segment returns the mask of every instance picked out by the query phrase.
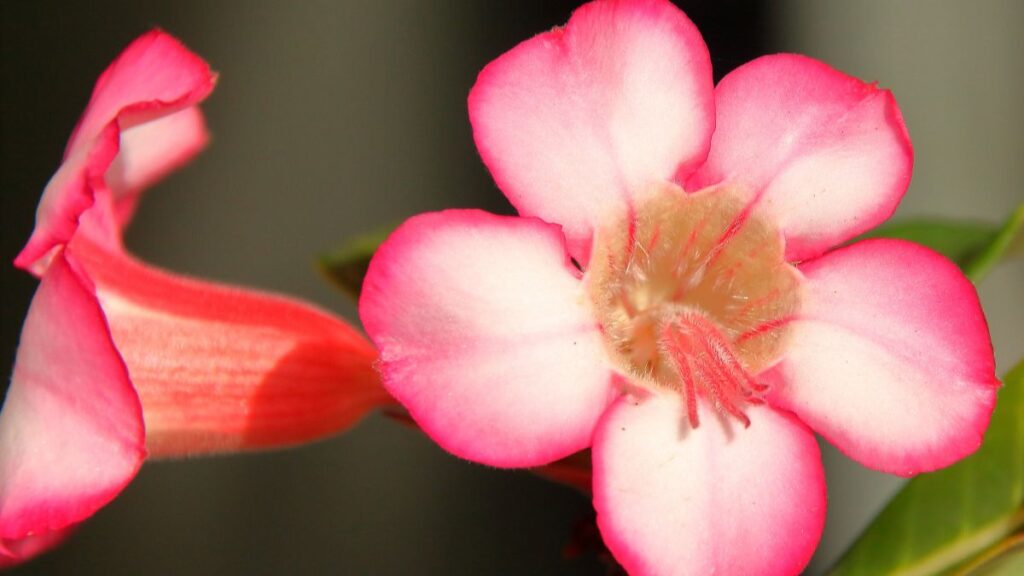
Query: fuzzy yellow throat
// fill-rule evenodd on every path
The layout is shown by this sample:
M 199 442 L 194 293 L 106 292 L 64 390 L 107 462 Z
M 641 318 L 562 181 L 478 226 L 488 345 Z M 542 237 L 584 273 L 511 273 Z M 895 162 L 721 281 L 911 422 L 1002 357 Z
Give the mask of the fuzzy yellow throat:
M 690 426 L 698 427 L 697 396 L 701 393 L 716 409 L 749 425 L 744 406 L 760 403 L 767 388 L 754 377 L 779 359 L 784 349 L 789 323 L 800 307 L 800 273 L 784 260 L 784 242 L 778 229 L 727 188 L 710 188 L 690 195 L 674 184 L 660 184 L 633 213 L 598 229 L 587 275 L 587 289 L 608 346 L 620 368 L 638 385 L 678 391 L 686 403 Z

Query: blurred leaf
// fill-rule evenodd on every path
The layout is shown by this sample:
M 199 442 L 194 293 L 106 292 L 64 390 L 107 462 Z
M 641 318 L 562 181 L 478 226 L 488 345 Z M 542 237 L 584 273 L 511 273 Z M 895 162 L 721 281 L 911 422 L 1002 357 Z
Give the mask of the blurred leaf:
M 979 223 L 931 220 L 918 220 L 888 224 L 866 234 L 861 238 L 896 238 L 908 240 L 931 248 L 943 254 L 958 264 L 968 277 L 977 284 L 997 262 L 1006 257 L 1024 250 L 1024 235 L 1021 230 L 1024 223 L 1024 204 L 1021 204 L 1001 226 Z
M 911 479 L 860 537 L 832 571 L 831 575 L 920 575 L 950 573 L 956 567 L 966 565 L 987 550 L 993 549 L 1024 525 L 1024 375 L 1023 360 L 1006 377 L 982 447 L 973 455 L 948 468 Z
M 976 282 L 980 281 L 996 263 L 1007 257 L 1020 254 L 1024 246 L 1024 233 L 1021 232 L 1024 225 L 1024 202 L 1008 218 L 991 242 L 972 256 L 970 260 L 964 267 L 965 273 Z
M 378 247 L 395 228 L 392 226 L 352 239 L 340 248 L 319 258 L 318 267 L 325 276 L 336 286 L 340 288 L 350 296 L 357 300 L 371 259 Z
M 907 240 L 926 246 L 941 253 L 962 266 L 976 253 L 992 242 L 998 233 L 998 229 L 995 225 L 972 222 L 960 222 L 940 220 L 914 220 L 886 224 L 866 234 L 861 238 L 895 238 Z
M 1001 542 L 961 568 L 955 571 L 953 576 L 1019 576 L 1024 573 L 1024 533 L 1017 533 Z

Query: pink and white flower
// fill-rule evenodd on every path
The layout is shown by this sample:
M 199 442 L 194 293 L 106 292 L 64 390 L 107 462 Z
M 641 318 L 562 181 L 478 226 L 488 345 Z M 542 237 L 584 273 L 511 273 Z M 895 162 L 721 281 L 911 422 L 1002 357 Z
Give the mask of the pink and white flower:
M 480 156 L 521 217 L 501 217 L 470 209 L 424 214 L 408 220 L 381 246 L 369 269 L 359 307 L 364 324 L 380 352 L 384 385 L 433 439 L 459 457 L 499 467 L 539 467 L 587 448 L 592 450 L 594 503 L 604 540 L 620 563 L 635 574 L 740 573 L 793 574 L 805 567 L 821 535 L 826 507 L 824 477 L 814 431 L 866 466 L 906 476 L 947 466 L 977 449 L 988 423 L 998 385 L 987 327 L 974 289 L 953 264 L 927 249 L 903 241 L 879 240 L 841 245 L 891 216 L 909 184 L 914 154 L 899 109 L 890 93 L 797 54 L 765 56 L 740 67 L 713 86 L 709 54 L 697 30 L 682 12 L 665 0 L 596 0 L 576 10 L 568 24 L 525 41 L 484 68 L 469 97 L 470 118 Z
M 42 193 L 34 233 L 15 263 L 42 277 L 25 322 L 11 383 L 0 418 L 0 566 L 17 563 L 50 547 L 115 496 L 132 480 L 146 456 L 169 457 L 282 446 L 324 437 L 352 425 L 370 409 L 390 401 L 372 367 L 377 352 L 363 336 L 341 320 L 304 303 L 277 296 L 201 282 L 149 267 L 126 254 L 120 238 L 142 190 L 201 151 L 208 138 L 199 103 L 211 92 L 216 78 L 205 62 L 167 34 L 155 30 L 134 41 L 102 75 L 68 145 L 63 163 Z

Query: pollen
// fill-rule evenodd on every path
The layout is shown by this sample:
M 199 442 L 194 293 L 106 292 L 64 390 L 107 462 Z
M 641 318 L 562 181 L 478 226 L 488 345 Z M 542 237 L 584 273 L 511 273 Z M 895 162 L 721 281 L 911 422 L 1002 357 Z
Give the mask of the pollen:
M 632 214 L 601 227 L 596 234 L 593 254 L 586 274 L 587 288 L 609 349 L 623 371 L 636 385 L 677 391 L 685 405 L 690 426 L 699 426 L 698 399 L 701 395 L 720 412 L 749 425 L 744 407 L 759 403 L 767 388 L 756 376 L 782 358 L 791 322 L 800 307 L 801 275 L 785 259 L 781 232 L 730 188 L 715 187 L 691 194 L 668 182 L 654 189 Z

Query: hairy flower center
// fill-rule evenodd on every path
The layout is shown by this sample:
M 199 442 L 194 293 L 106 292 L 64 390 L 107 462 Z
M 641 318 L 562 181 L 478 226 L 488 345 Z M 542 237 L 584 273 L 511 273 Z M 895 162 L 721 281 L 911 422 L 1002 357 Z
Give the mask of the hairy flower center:
M 589 293 L 611 351 L 636 384 L 675 390 L 684 398 L 691 426 L 698 426 L 697 397 L 701 394 L 722 412 L 750 424 L 742 408 L 748 404 L 759 403 L 766 388 L 754 377 L 781 357 L 789 321 L 798 309 L 800 298 L 800 275 L 785 261 L 782 237 L 771 223 L 753 213 L 727 188 L 714 188 L 691 194 L 667 182 L 654 191 L 631 218 L 612 222 L 598 230 L 587 276 Z

